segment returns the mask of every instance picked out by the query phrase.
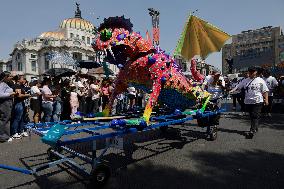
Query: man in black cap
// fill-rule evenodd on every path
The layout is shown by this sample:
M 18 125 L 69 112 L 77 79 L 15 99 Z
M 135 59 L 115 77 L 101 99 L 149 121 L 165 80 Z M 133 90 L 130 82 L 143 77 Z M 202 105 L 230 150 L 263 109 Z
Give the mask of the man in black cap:
M 229 92 L 233 92 L 238 89 L 245 89 L 245 98 L 244 102 L 246 106 L 246 111 L 248 111 L 250 116 L 251 124 L 250 132 L 247 133 L 247 138 L 253 138 L 254 134 L 258 131 L 259 121 L 263 104 L 266 106 L 268 105 L 268 92 L 269 90 L 265 82 L 262 78 L 258 77 L 258 70 L 260 70 L 256 67 L 251 67 L 248 69 L 248 73 L 249 77 L 245 79 L 240 83 L 232 90 Z

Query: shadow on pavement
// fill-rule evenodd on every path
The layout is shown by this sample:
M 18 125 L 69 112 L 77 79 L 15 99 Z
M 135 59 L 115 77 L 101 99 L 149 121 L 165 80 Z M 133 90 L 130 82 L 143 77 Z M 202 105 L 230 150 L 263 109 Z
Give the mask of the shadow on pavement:
M 21 187 L 28 188 L 34 188 L 29 185 L 34 185 L 35 182 L 38 187 L 35 188 L 47 189 L 55 188 L 53 189 L 61 188 L 59 189 L 77 188 L 82 186 L 83 185 L 87 186 L 87 181 L 81 177 L 73 171 L 70 168 L 60 164 L 56 170 L 52 169 L 48 171 L 43 172 L 45 173 L 40 172 L 31 176 L 35 178 L 34 180 L 20 184 L 10 187 L 6 188 L 8 189 L 23 188 Z M 40 154 L 36 155 L 20 158 L 21 163 L 27 168 L 30 169 L 43 165 L 49 162 L 48 159 L 47 154 Z M 58 175 L 67 172 L 69 176 L 69 179 L 64 180 L 66 179 L 59 180 L 60 177 L 57 177 L 53 175 Z
M 279 130 L 284 130 L 284 115 L 282 114 L 272 114 L 272 117 L 266 117 L 262 116 L 260 120 L 260 128 L 267 128 Z M 240 113 L 236 112 L 232 113 L 226 113 L 226 115 L 225 119 L 227 118 L 232 119 L 239 120 L 240 123 L 243 123 L 249 126 L 250 124 L 250 120 L 248 115 L 242 116 L 244 115 L 240 115 Z
M 127 143 L 125 143 L 124 149 L 123 153 L 116 154 L 112 153 L 106 155 L 102 158 L 107 162 L 111 162 L 111 166 L 114 172 L 117 170 L 125 169 L 128 165 L 150 158 L 174 149 L 182 149 L 185 145 L 195 141 L 199 139 L 204 139 L 204 132 L 194 131 L 187 130 L 189 131 L 183 132 L 178 128 L 174 128 L 170 127 L 166 132 L 162 132 L 158 130 L 152 131 L 153 133 L 149 135 L 151 138 L 147 140 L 143 132 L 141 138 L 130 135 L 127 139 Z
M 284 115 L 282 114 L 272 114 L 272 117 L 271 118 L 265 117 L 267 118 L 262 118 L 260 124 L 261 122 L 261 127 L 269 128 L 274 129 L 280 130 L 284 130 Z
M 218 128 L 218 131 L 222 132 L 231 133 L 240 134 L 238 135 L 246 136 L 246 132 L 248 131 L 233 130 L 232 129 Z
M 228 153 L 224 154 L 208 152 L 201 152 L 195 153 L 188 155 L 188 158 L 193 159 L 198 163 L 196 167 L 203 177 L 204 182 L 208 184 L 207 186 L 211 188 L 280 188 L 284 188 L 284 166 L 283 162 L 284 160 L 284 156 L 279 154 L 273 153 L 268 152 L 260 150 L 256 150 L 250 151 Z
M 139 133 L 132 135 L 126 136 L 125 151 L 118 153 L 112 153 L 106 154 L 102 159 L 110 163 L 110 165 L 115 176 L 111 178 L 111 180 L 116 179 L 116 177 L 123 179 L 121 175 L 128 166 L 141 161 L 158 155 L 174 149 L 182 149 L 187 144 L 197 140 L 204 138 L 204 132 L 188 130 L 183 127 L 183 129 L 173 127 L 169 127 L 166 132 L 163 132 L 158 129 L 143 133 Z M 89 189 L 88 181 L 77 174 L 68 167 L 61 165 L 55 170 L 51 169 L 37 175 L 32 175 L 36 178 L 31 181 L 16 185 L 8 188 L 10 189 L 26 187 L 36 184 L 40 188 L 58 188 L 62 189 L 67 188 L 82 188 L 82 185 Z M 40 154 L 26 157 L 20 159 L 21 163 L 28 169 L 42 165 L 47 162 L 47 154 Z M 135 188 L 135 185 L 140 186 L 146 186 L 143 188 L 149 188 L 144 183 L 133 183 L 129 181 L 125 181 L 125 183 L 119 183 L 119 185 L 124 185 L 128 183 L 134 184 L 128 187 L 131 188 Z M 69 173 L 68 179 L 63 179 L 59 180 L 61 174 L 65 172 Z M 162 172 L 165 170 L 157 170 L 158 172 Z M 146 165 L 148 166 L 153 168 L 153 165 Z M 120 187 L 117 184 L 114 188 Z M 143 178 L 143 176 L 136 176 Z M 187 174 L 186 172 L 181 174 Z M 162 175 L 163 173 L 157 173 Z M 163 186 L 163 184 L 157 184 Z M 142 170 L 145 170 L 143 167 Z
M 148 189 L 152 188 L 159 189 L 197 189 L 201 188 L 220 189 L 231 188 L 229 189 L 240 188 L 252 189 L 259 188 L 272 188 L 279 189 L 284 187 L 284 163 L 283 165 L 284 156 L 259 150 L 254 151 L 236 152 L 223 154 L 208 152 L 200 152 L 194 153 L 188 156 L 188 160 L 193 159 L 197 162 L 196 166 L 196 171 L 185 171 L 181 169 L 177 170 L 176 168 L 159 165 L 154 165 L 149 161 L 145 162 L 142 164 L 136 164 L 124 171 L 120 171 L 120 174 L 110 179 L 110 181 L 105 188 L 110 189 Z
M 183 148 L 187 144 L 199 139 L 198 136 L 202 133 L 197 134 L 193 131 L 189 132 L 181 131 L 177 128 L 169 128 L 168 132 L 163 134 L 159 131 L 150 135 L 151 139 L 146 144 L 142 143 L 147 137 L 141 136 L 143 138 L 133 138 L 135 144 L 131 146 L 129 142 L 132 154 L 139 151 L 139 156 L 135 155 L 132 157 L 123 155 L 123 153 L 106 155 L 105 159 L 112 162 L 113 169 L 117 169 L 104 188 L 111 189 L 183 189 L 208 188 L 212 189 L 217 188 L 228 188 L 232 189 L 237 188 L 271 188 L 276 189 L 284 188 L 284 156 L 276 153 L 272 153 L 260 150 L 236 152 L 225 153 L 211 152 L 189 152 L 180 158 L 187 159 L 189 164 L 193 164 L 191 170 L 185 164 L 186 170 L 183 170 L 183 165 L 172 167 L 158 163 L 153 164 L 148 158 L 158 155 L 167 151 Z M 34 180 L 15 186 L 9 188 L 31 188 L 30 185 L 36 183 L 38 188 L 49 189 L 58 188 L 62 189 L 73 188 L 94 188 L 86 181 L 65 166 L 61 166 L 59 170 L 36 176 Z M 58 175 L 66 171 L 70 176 L 62 178 Z M 27 167 L 32 166 L 26 160 L 23 164 Z M 43 162 L 43 156 L 34 156 Z M 30 161 L 34 164 L 40 162 Z M 164 137 L 156 137 L 162 134 Z

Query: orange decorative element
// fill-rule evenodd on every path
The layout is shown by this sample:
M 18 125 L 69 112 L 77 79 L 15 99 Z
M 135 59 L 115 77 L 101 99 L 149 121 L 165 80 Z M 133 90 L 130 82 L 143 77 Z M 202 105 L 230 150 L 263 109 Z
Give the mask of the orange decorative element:
M 65 37 L 63 32 L 58 32 L 48 31 L 50 32 L 45 32 L 40 35 L 39 37 L 44 38 L 49 38 L 60 39 L 64 39 Z
M 160 33 L 159 28 L 153 28 L 152 32 L 153 30 L 153 38 L 155 42 L 158 42 L 160 38 Z
M 152 46 L 153 46 L 152 41 L 152 40 L 148 31 L 147 29 L 146 36 L 146 41 Z
M 70 18 L 63 20 L 60 25 L 60 28 L 71 28 L 85 30 L 89 32 L 93 32 L 94 26 L 92 23 L 84 19 L 80 18 Z

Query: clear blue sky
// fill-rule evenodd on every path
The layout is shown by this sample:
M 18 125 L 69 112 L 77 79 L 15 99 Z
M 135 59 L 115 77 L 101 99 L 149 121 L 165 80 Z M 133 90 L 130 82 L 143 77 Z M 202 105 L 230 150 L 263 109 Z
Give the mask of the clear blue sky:
M 151 30 L 151 20 L 147 8 L 152 7 L 160 11 L 160 24 L 161 36 L 160 43 L 162 48 L 171 53 L 173 53 L 189 12 L 199 8 L 199 10 L 196 15 L 215 25 L 230 34 L 237 34 L 244 30 L 255 29 L 270 25 L 284 27 L 284 0 L 188 0 L 77 0 L 81 5 L 82 17 L 97 25 L 102 21 L 104 17 L 125 15 L 127 17 L 131 18 L 135 31 L 140 31 L 142 35 L 148 30 Z M 45 31 L 56 30 L 63 19 L 74 16 L 75 6 L 75 1 L 65 0 L 1 0 L 0 9 L 0 58 L 8 58 L 14 44 L 24 38 L 30 39 L 39 35 Z M 207 62 L 220 68 L 221 66 L 221 53 L 213 53 L 207 58 Z M 100 20 L 95 18 L 100 16 Z

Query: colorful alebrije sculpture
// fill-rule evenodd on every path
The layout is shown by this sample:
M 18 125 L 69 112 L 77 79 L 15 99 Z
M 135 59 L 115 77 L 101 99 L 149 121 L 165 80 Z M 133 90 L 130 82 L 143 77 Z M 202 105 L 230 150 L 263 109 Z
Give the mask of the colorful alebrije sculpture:
M 94 50 L 105 51 L 106 59 L 109 63 L 117 65 L 120 69 L 115 82 L 115 87 L 111 95 L 109 103 L 103 112 L 104 116 L 108 116 L 112 106 L 113 102 L 117 95 L 127 90 L 127 86 L 133 86 L 138 89 L 141 89 L 150 94 L 149 100 L 147 102 L 143 116 L 144 121 L 148 122 L 153 108 L 159 99 L 160 100 L 173 110 L 178 109 L 182 110 L 191 107 L 196 104 L 197 101 L 201 101 L 209 97 L 208 93 L 197 86 L 193 86 L 191 81 L 184 76 L 172 57 L 159 49 L 154 48 L 147 40 L 144 40 L 140 34 L 136 32 L 132 32 L 132 25 L 129 19 L 125 19 L 123 15 L 122 17 L 112 17 L 105 19 L 98 29 L 99 32 L 96 40 L 94 41 L 93 46 Z

